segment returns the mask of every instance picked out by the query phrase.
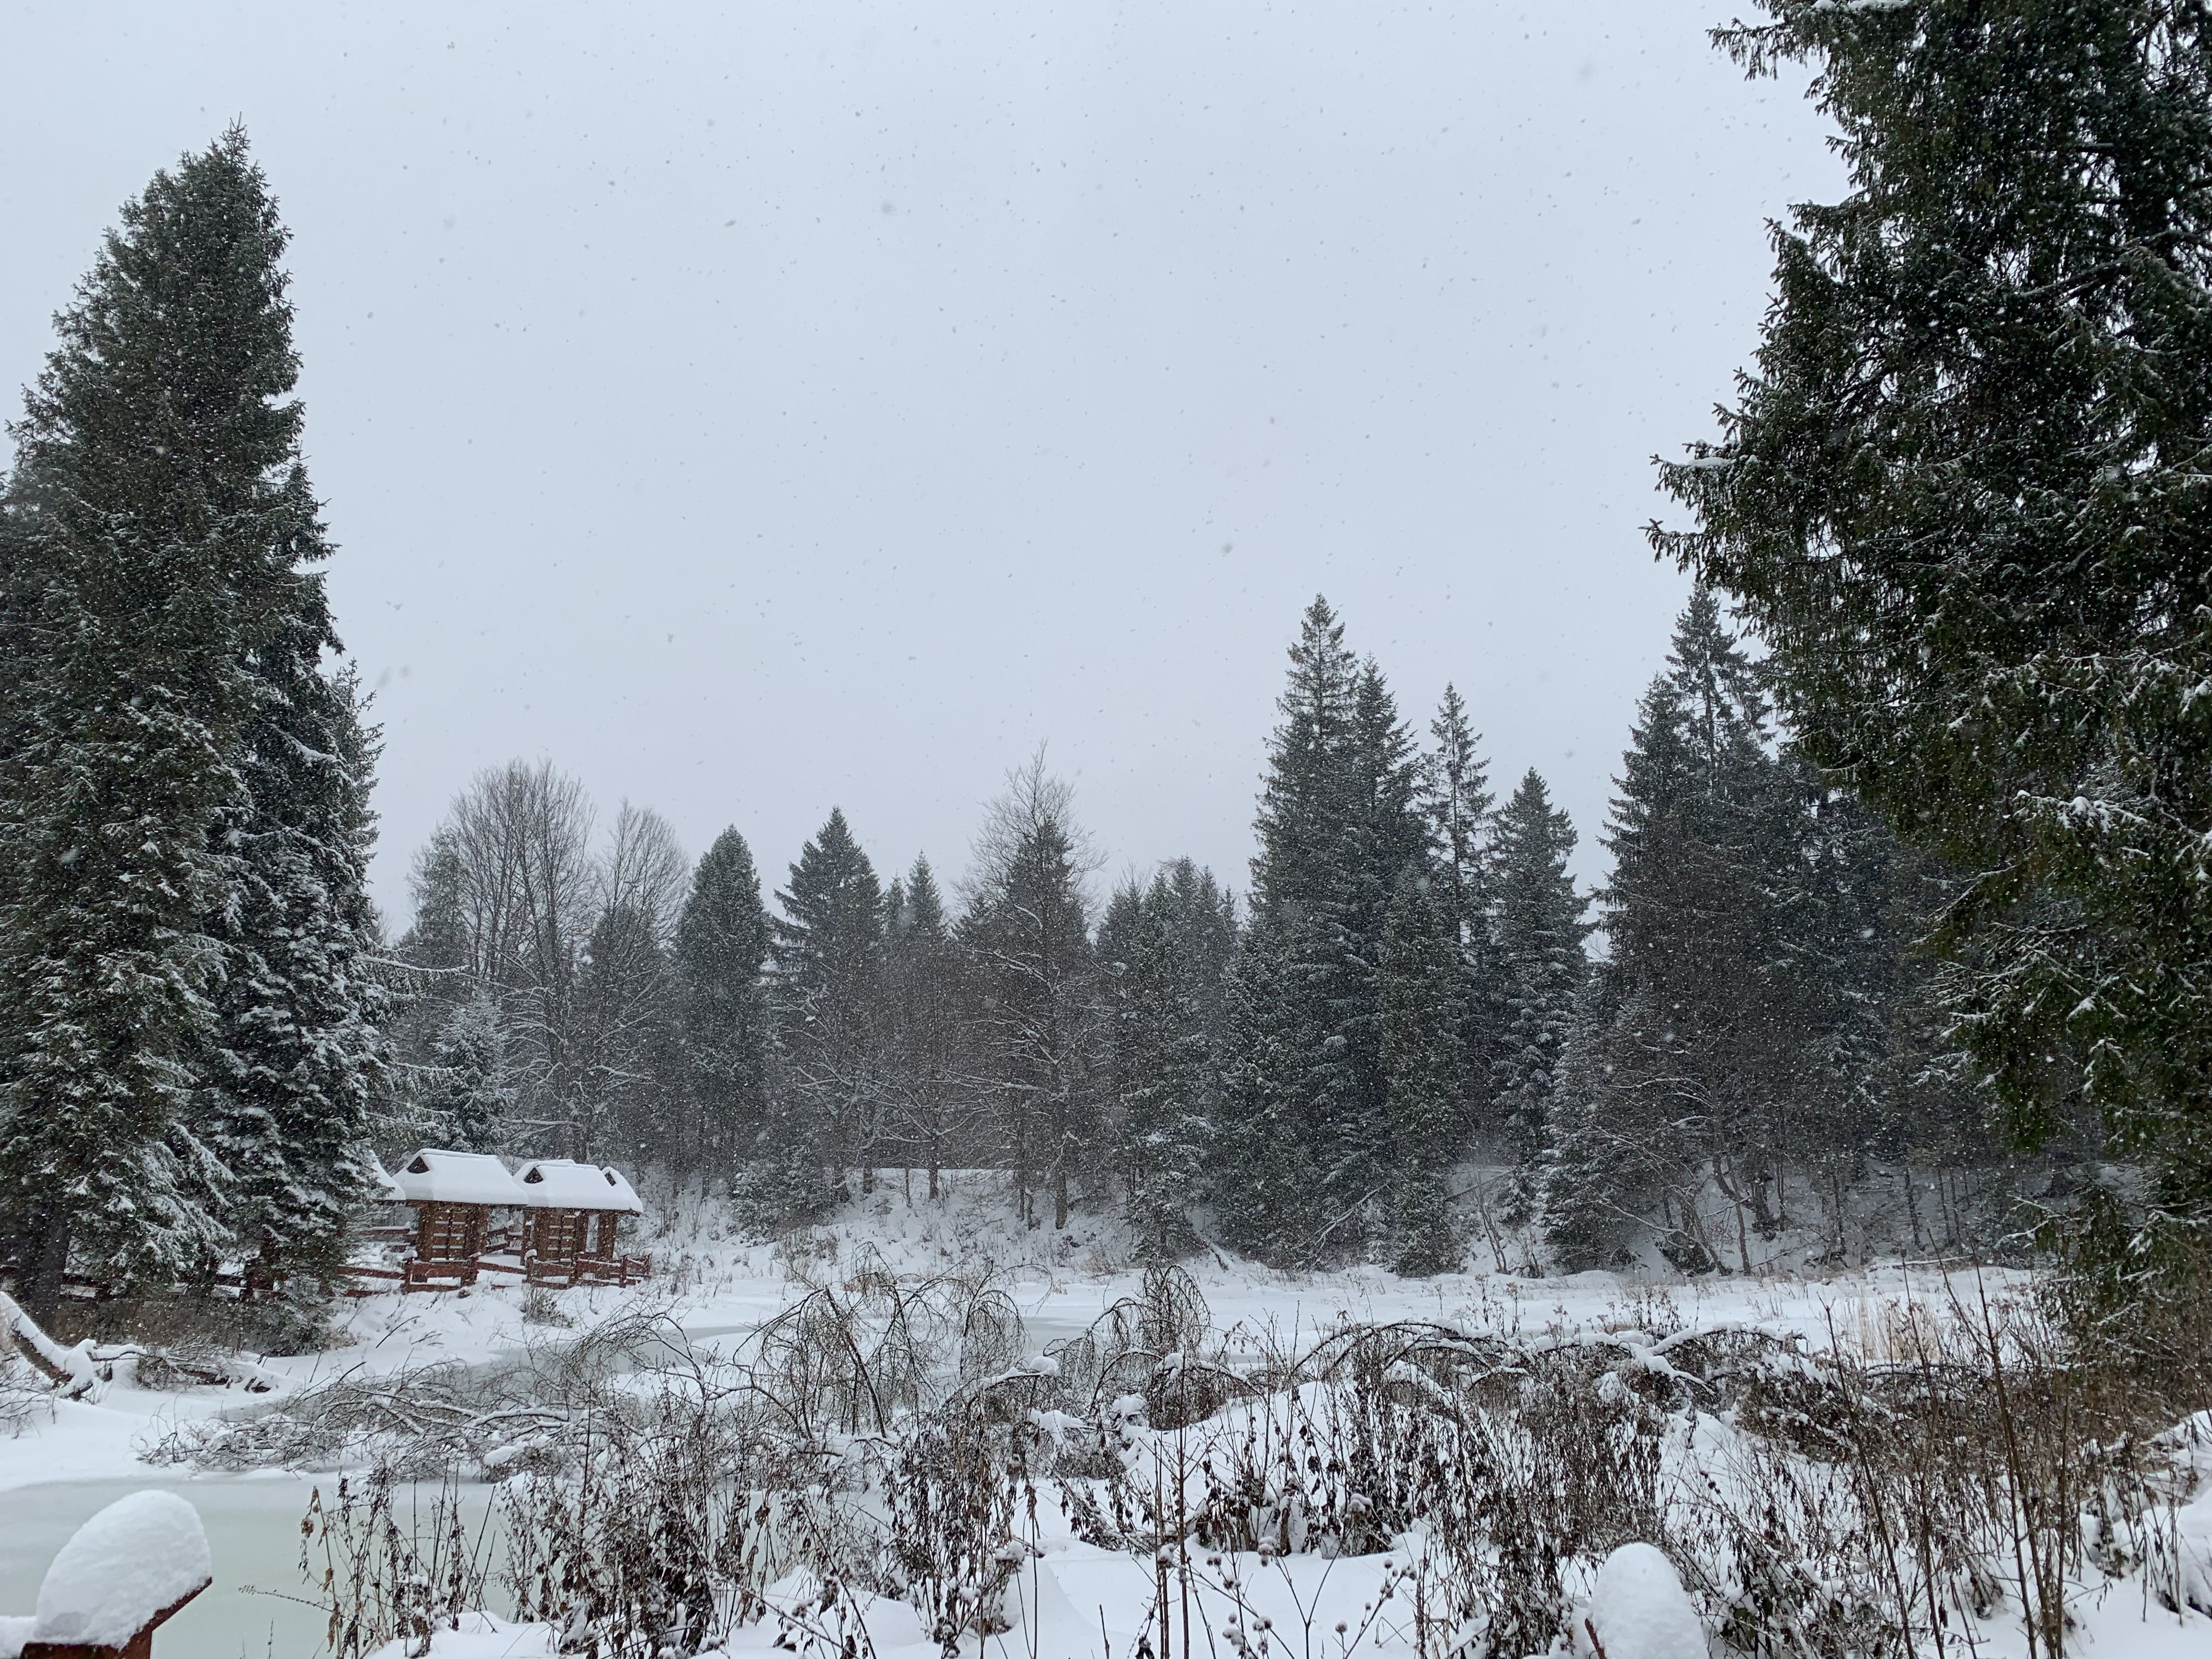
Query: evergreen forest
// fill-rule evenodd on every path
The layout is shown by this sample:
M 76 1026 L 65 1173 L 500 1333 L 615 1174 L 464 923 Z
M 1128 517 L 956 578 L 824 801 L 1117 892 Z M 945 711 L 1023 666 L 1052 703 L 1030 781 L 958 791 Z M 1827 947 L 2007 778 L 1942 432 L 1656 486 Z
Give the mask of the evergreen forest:
M 604 814 L 553 761 L 523 758 L 465 781 L 411 866 L 410 915 L 380 917 L 367 896 L 380 735 L 344 658 L 322 574 L 332 549 L 305 464 L 283 223 L 240 128 L 156 174 L 108 234 L 14 424 L 0 532 L 0 1265 L 30 1297 L 327 1289 L 377 1164 L 416 1146 L 623 1163 L 672 1190 L 722 1194 L 764 1236 L 886 1188 L 927 1202 L 948 1169 L 1000 1170 L 1021 1224 L 1064 1233 L 1081 1214 L 1118 1214 L 1153 1259 L 1228 1249 L 1273 1265 L 1572 1270 L 1657 1255 L 1684 1272 L 1747 1271 L 1792 1230 L 1849 1255 L 1856 1213 L 1882 1208 L 1897 1249 L 2102 1252 L 2122 1302 L 2153 1262 L 2192 1263 L 2207 1210 L 2205 665 L 2206 164 L 2212 155 L 2197 14 L 2156 3 L 2025 8 L 2002 27 L 1938 5 L 1782 5 L 1719 38 L 1752 74 L 1799 62 L 1844 138 L 1852 190 L 1776 228 L 1777 301 L 1720 434 L 1659 471 L 1694 523 L 1648 532 L 1693 578 L 1662 668 L 1632 712 L 1604 823 L 1571 824 L 1539 774 L 1494 779 L 1465 701 L 1406 710 L 1348 618 L 1318 597 L 1294 620 L 1243 872 L 1175 860 L 1117 881 L 1043 752 L 1014 766 L 965 848 L 871 860 L 902 826 L 851 823 L 834 802 L 796 854 L 725 829 L 696 860 L 649 807 Z M 1569 861 L 1588 835 L 1610 872 L 1583 891 Z M 1923 143 L 2000 119 L 2018 143 Z

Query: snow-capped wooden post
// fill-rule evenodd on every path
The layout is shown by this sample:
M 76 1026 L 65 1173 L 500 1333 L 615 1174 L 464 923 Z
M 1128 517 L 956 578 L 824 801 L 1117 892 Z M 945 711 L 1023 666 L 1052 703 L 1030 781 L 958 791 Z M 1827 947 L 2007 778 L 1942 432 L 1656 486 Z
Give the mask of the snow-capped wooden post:
M 31 1635 L 21 1650 L 21 1659 L 151 1659 L 154 1632 L 211 1583 L 210 1554 L 204 1528 L 192 1504 L 173 1493 L 145 1490 L 117 1501 L 85 1522 L 56 1555 L 40 1587 Z

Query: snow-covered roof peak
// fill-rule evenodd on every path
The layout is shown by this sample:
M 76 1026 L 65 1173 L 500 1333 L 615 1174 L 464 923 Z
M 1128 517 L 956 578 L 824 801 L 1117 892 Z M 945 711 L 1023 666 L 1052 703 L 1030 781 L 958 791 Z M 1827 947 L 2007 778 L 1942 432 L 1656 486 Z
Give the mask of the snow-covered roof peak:
M 522 1168 L 519 1183 L 526 1195 L 523 1201 L 535 1207 L 642 1213 L 642 1204 L 629 1182 L 616 1170 L 563 1158 L 534 1160 Z
M 499 1158 L 492 1155 L 423 1148 L 387 1176 L 389 1186 L 399 1201 L 415 1204 L 434 1202 L 520 1207 L 532 1202 Z

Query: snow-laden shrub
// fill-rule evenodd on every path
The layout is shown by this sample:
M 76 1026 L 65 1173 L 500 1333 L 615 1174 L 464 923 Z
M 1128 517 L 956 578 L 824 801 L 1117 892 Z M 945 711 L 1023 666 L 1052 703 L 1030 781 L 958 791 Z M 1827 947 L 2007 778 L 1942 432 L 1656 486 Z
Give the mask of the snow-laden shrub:
M 2152 1434 L 2125 1382 L 2071 1350 L 2030 1305 L 1958 1304 L 1894 1322 L 1877 1345 L 1838 1338 L 1823 1347 L 1741 1327 L 1687 1327 L 1656 1304 L 1593 1331 L 1421 1322 L 1344 1325 L 1297 1351 L 1214 1333 L 1195 1287 L 1166 1267 L 1077 1337 L 1032 1352 L 1014 1304 L 986 1282 L 895 1279 L 863 1265 L 786 1310 L 733 1351 L 694 1352 L 665 1318 L 611 1325 L 512 1367 L 339 1380 L 252 1419 L 179 1432 L 168 1453 L 228 1466 L 380 1456 L 386 1491 L 403 1476 L 490 1477 L 496 1560 L 471 1543 L 459 1496 L 417 1526 L 356 1487 L 324 1595 L 371 1633 L 496 1601 L 562 1628 L 564 1652 L 641 1656 L 672 1631 L 695 1646 L 766 1619 L 787 1647 L 842 1652 L 896 1602 L 947 1652 L 969 1650 L 1003 1626 L 1048 1522 L 1130 1559 L 1153 1586 L 1149 1647 L 1296 1659 L 1352 1638 L 1322 1625 L 1268 1627 L 1262 1605 L 1295 1589 L 1302 1563 L 1366 1562 L 1362 1619 L 1409 1620 L 1420 1652 L 1504 1659 L 1548 1650 L 1581 1629 L 1601 1563 L 1631 1543 L 1662 1551 L 1705 1624 L 1739 1655 L 1781 1659 L 1905 1656 L 1987 1615 L 2049 1623 L 2084 1586 L 2126 1577 L 2175 1607 L 2202 1589 L 2172 1517 L 2192 1498 L 2196 1450 Z

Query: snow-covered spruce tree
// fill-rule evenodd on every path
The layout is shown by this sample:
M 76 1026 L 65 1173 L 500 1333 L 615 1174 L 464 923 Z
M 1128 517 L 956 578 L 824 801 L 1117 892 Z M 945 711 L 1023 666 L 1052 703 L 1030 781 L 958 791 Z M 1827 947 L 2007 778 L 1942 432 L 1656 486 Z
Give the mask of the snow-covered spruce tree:
M 1111 1091 L 1117 1112 L 1116 1141 L 1127 1212 L 1146 1259 L 1168 1260 L 1188 1253 L 1198 1244 L 1191 1215 L 1203 1200 L 1205 1176 L 1219 1104 L 1225 980 L 1237 936 L 1233 903 L 1208 872 L 1184 857 L 1162 868 L 1147 885 L 1132 880 L 1115 893 L 1099 931 L 1098 952 L 1109 1027 Z
M 365 884 L 374 823 L 368 800 L 375 738 L 357 720 L 353 678 L 326 673 L 321 656 L 337 650 L 319 574 L 297 573 L 290 619 L 278 639 L 250 656 L 261 706 L 247 726 L 240 761 L 248 793 L 245 812 L 225 837 L 234 854 L 234 895 L 205 924 L 223 951 L 223 972 L 212 994 L 215 1018 L 200 1063 L 199 1137 L 222 1167 L 207 1192 L 257 1280 L 306 1277 L 325 1285 L 343 1263 L 346 1213 L 367 1188 L 369 1132 L 392 1082 L 378 1020 L 387 1000 L 368 963 L 374 925 Z
M 1274 1261 L 1299 1261 L 1358 1251 L 1387 1221 L 1393 1159 L 1376 964 L 1399 872 L 1427 855 L 1428 830 L 1416 806 L 1418 777 L 1412 744 L 1379 672 L 1346 652 L 1335 614 L 1318 598 L 1303 618 L 1259 807 L 1249 943 L 1237 962 L 1216 1188 L 1225 1236 L 1238 1248 Z
M 351 714 L 329 683 L 301 678 L 329 641 L 319 582 L 299 568 L 328 551 L 298 449 L 301 417 L 281 256 L 287 238 L 239 131 L 155 178 L 123 215 L 58 325 L 63 337 L 27 398 L 7 500 L 21 650 L 9 655 L 10 744 L 0 764 L 6 915 L 0 919 L 0 1206 L 27 1249 L 33 1297 L 50 1301 L 72 1267 L 115 1289 L 173 1281 L 226 1251 L 229 1179 L 206 1132 L 203 1067 L 221 1024 L 236 1039 L 244 1008 L 209 996 L 238 940 L 210 938 L 210 920 L 252 915 L 252 927 L 306 915 L 322 933 L 301 960 L 263 960 L 270 975 L 302 975 L 300 1005 L 274 1012 L 270 1042 L 294 1046 L 329 1021 L 344 1055 L 300 1081 L 354 1115 L 367 1057 L 343 991 L 352 971 L 342 930 L 356 924 L 367 750 L 345 755 L 336 734 Z M 295 823 L 264 793 L 297 759 L 319 793 Z M 297 1204 L 248 1212 L 292 1215 L 313 1231 L 322 1199 L 303 1186 Z M 345 1182 L 348 1172 L 329 1159 L 301 1181 Z M 295 728 L 314 758 L 278 753 Z M 249 895 L 242 866 L 268 850 Z M 288 1097 L 270 1121 L 296 1122 Z
M 1808 757 L 1971 879 L 1936 936 L 1958 963 L 1953 1001 L 2017 1145 L 2057 1134 L 2078 1102 L 2100 1112 L 2116 1147 L 2150 1156 L 2153 1207 L 2186 1223 L 2212 1213 L 2212 734 L 2201 689 L 2212 675 L 2212 495 L 2203 484 L 2212 417 L 2212 14 L 2193 0 L 1933 0 L 1876 7 L 1778 0 L 1766 23 L 1723 31 L 1722 42 L 1755 73 L 1786 59 L 1813 66 L 1812 97 L 1841 129 L 1851 190 L 1840 202 L 1802 208 L 1775 234 L 1778 292 L 1757 359 L 1716 442 L 1662 473 L 1698 522 L 1690 534 L 1653 530 L 1656 546 L 1737 595 L 1772 651 L 1779 695 Z
M 1463 699 L 1449 684 L 1429 730 L 1435 746 L 1422 758 L 1419 807 L 1429 821 L 1437 849 L 1437 866 L 1450 914 L 1464 930 L 1471 931 L 1488 915 L 1489 845 L 1495 799 L 1488 787 L 1487 767 L 1480 752 L 1480 735 L 1473 731 Z
M 882 1003 L 883 1074 L 892 1136 L 908 1170 L 918 1161 L 926 1168 L 929 1198 L 940 1197 L 940 1176 L 971 1118 L 967 1083 L 969 1029 L 962 1004 L 963 960 L 948 925 L 943 898 L 927 857 L 919 857 L 902 880 L 894 880 L 886 907 L 885 970 Z
M 1613 1266 L 1620 1258 L 1626 1243 L 1647 1218 L 1654 1191 L 1651 1162 L 1641 1127 L 1619 1120 L 1605 1084 L 1603 1034 L 1624 1011 L 1607 987 L 1592 975 L 1554 1070 L 1547 1104 L 1549 1137 L 1542 1158 L 1542 1217 L 1548 1253 L 1555 1264 L 1569 1272 Z
M 1018 1203 L 1024 1220 L 1037 1225 L 1031 1182 L 1037 1179 L 1052 1194 L 1054 1229 L 1069 1223 L 1073 1182 L 1079 1168 L 1103 1150 L 1097 1133 L 1104 1045 L 1086 878 L 1095 865 L 1071 816 L 1072 791 L 1046 773 L 1042 751 L 1010 775 L 1007 790 L 993 806 L 976 849 L 976 868 L 959 932 L 981 991 L 978 1035 L 988 1089 L 1015 1175 Z
M 1470 988 L 1457 920 L 1449 888 L 1419 863 L 1408 863 L 1401 872 L 1379 951 L 1378 994 L 1396 1196 L 1395 1266 L 1403 1275 L 1425 1276 L 1457 1267 L 1462 1255 L 1447 1212 L 1447 1174 L 1462 1140 L 1463 1033 Z
M 1468 987 L 1461 1063 L 1455 1081 L 1455 1110 L 1466 1132 L 1496 1130 L 1494 1075 L 1510 1020 L 1507 977 L 1494 933 L 1496 804 L 1463 699 L 1449 684 L 1429 728 L 1434 746 L 1421 758 L 1420 809 L 1429 823 L 1443 895 L 1460 940 Z
M 1349 781 L 1354 807 L 1340 878 L 1342 942 L 1354 955 L 1358 1001 L 1338 1010 L 1341 1082 L 1334 1112 L 1319 1124 L 1334 1184 L 1349 1207 L 1358 1193 L 1372 1201 L 1395 1193 L 1399 1172 L 1407 1163 L 1390 1103 L 1390 1069 L 1383 1031 L 1382 964 L 1393 905 L 1402 882 L 1430 874 L 1430 830 L 1419 811 L 1420 760 L 1411 731 L 1403 722 L 1376 662 L 1364 660 L 1355 683 Z M 1462 959 L 1455 967 L 1463 991 L 1441 1015 L 1450 1022 L 1435 1042 L 1454 1058 L 1449 1085 L 1455 1131 L 1462 1125 L 1465 1046 L 1469 1023 Z M 1377 1227 L 1391 1224 L 1378 1212 Z
M 1929 859 L 1902 845 L 1883 823 L 1849 795 L 1824 785 L 1811 766 L 1787 748 L 1781 757 L 1805 806 L 1796 823 L 1796 856 L 1778 866 L 1772 890 L 1778 913 L 1777 950 L 1765 969 L 1770 1006 L 1788 1022 L 1797 1057 L 1790 1090 L 1775 1100 L 1777 1152 L 1816 1182 L 1831 1221 L 1841 1223 L 1846 1188 L 1864 1179 L 1875 1160 L 1892 1165 L 1905 1186 L 1908 1224 L 1916 1240 L 1922 1231 L 1911 1167 L 1985 1163 L 1991 1155 L 1986 1097 L 1947 1029 L 1936 983 L 1940 967 L 1915 949 L 1958 885 Z
M 489 995 L 478 995 L 453 1007 L 431 1039 L 424 1061 L 417 1065 L 414 1105 L 423 1132 L 442 1146 L 474 1152 L 495 1152 L 505 1139 L 514 1103 L 514 1090 L 507 1079 L 504 1038 L 498 1006 Z
M 740 1182 L 741 1194 L 757 1220 L 766 1224 L 798 1219 L 817 1212 L 842 1190 L 846 1170 L 871 1164 L 879 1099 L 873 1024 L 883 967 L 884 900 L 876 874 L 840 810 L 836 809 L 791 868 L 788 887 L 775 895 L 785 915 L 770 920 L 771 981 L 780 1067 Z
M 416 854 L 408 878 L 414 916 L 397 950 L 411 967 L 439 979 L 428 981 L 428 994 L 451 1003 L 466 1000 L 470 969 L 470 932 L 464 909 L 465 869 L 452 828 L 441 826 Z
M 1305 1258 L 1321 1224 L 1311 1215 L 1317 1200 L 1304 1118 L 1310 1059 L 1314 1042 L 1305 1000 L 1282 994 L 1291 976 L 1294 929 L 1286 926 L 1263 927 L 1255 917 L 1239 938 L 1224 982 L 1220 1115 L 1212 1137 L 1206 1187 L 1222 1237 L 1234 1248 L 1265 1260 L 1285 1263 Z
M 464 867 L 450 827 L 441 827 L 413 854 L 408 878 L 412 909 L 410 923 L 382 961 L 390 989 L 382 1027 L 392 1054 L 393 1087 L 384 1114 L 372 1125 L 371 1136 L 379 1151 L 398 1156 L 424 1141 L 483 1152 L 495 1149 L 514 1103 L 507 1079 L 502 1022 L 497 1004 L 471 969 L 470 932 L 463 910 Z M 480 1085 L 489 1091 L 480 1107 L 471 1099 Z
M 1567 813 L 1553 807 L 1544 780 L 1531 768 L 1498 816 L 1493 878 L 1495 932 L 1505 986 L 1505 1023 L 1493 1075 L 1495 1091 L 1515 1169 L 1511 1205 L 1516 1218 L 1525 1218 L 1534 1209 L 1552 1136 L 1552 1102 L 1557 1073 L 1587 975 L 1585 900 L 1577 893 L 1567 866 L 1577 837 Z
M 756 865 L 744 836 L 733 827 L 722 831 L 699 861 L 675 933 L 673 964 L 684 1072 L 683 1108 L 675 1158 L 679 1170 L 729 1181 L 763 1123 L 771 1028 L 765 972 L 769 935 Z
M 1592 1050 L 1583 1070 L 1591 1109 L 1613 1145 L 1606 1169 L 1634 1175 L 1635 1191 L 1594 1194 L 1598 1172 L 1576 1167 L 1563 1142 L 1553 1174 L 1581 1188 L 1579 1204 L 1613 1217 L 1656 1206 L 1662 1249 L 1683 1265 L 1708 1266 L 1717 1259 L 1703 1230 L 1698 1199 L 1710 1182 L 1770 1227 L 1778 1104 L 1796 1084 L 1791 1023 L 1771 998 L 1766 968 L 1778 951 L 1781 922 L 1774 895 L 1779 872 L 1794 856 L 1799 799 L 1768 745 L 1767 708 L 1752 667 L 1723 626 L 1713 595 L 1698 589 L 1678 623 L 1668 667 L 1644 697 L 1605 840 L 1615 868 L 1599 900 L 1609 947 L 1577 1036 Z M 1554 1202 L 1549 1230 L 1562 1260 L 1603 1255 L 1619 1241 L 1574 1237 L 1568 1211 Z
M 1357 969 L 1341 947 L 1336 910 L 1353 802 L 1343 759 L 1351 744 L 1356 659 L 1343 644 L 1343 626 L 1323 599 L 1317 599 L 1304 615 L 1279 709 L 1258 811 L 1249 925 L 1231 973 L 1223 1120 L 1215 1144 L 1214 1200 L 1225 1240 L 1246 1253 L 1283 1263 L 1306 1258 L 1331 1218 L 1322 1209 L 1335 1194 L 1323 1189 L 1314 1127 L 1328 1113 L 1334 1078 L 1322 1073 L 1340 1007 L 1357 1005 Z

